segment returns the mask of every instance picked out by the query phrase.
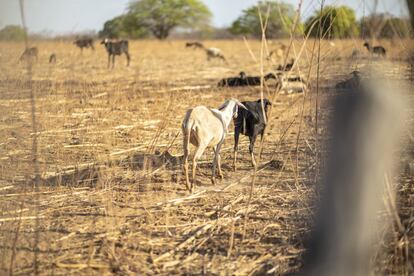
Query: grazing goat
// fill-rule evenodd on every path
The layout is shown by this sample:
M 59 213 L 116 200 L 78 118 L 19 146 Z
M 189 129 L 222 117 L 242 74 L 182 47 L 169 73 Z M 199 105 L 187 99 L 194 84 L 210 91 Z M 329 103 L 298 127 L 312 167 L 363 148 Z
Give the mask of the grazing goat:
M 267 57 L 267 60 L 270 60 L 273 55 L 275 55 L 280 58 L 282 58 L 283 57 L 285 52 L 287 48 L 287 46 L 283 44 L 280 44 L 280 47 L 276 49 L 270 51 Z
M 263 108 L 261 99 L 255 101 L 247 101 L 241 102 L 248 110 L 240 109 L 239 108 L 237 116 L 233 119 L 235 128 L 234 135 L 234 154 L 233 167 L 235 172 L 237 169 L 236 164 L 238 147 L 239 139 L 239 135 L 243 134 L 249 137 L 250 144 L 249 149 L 253 166 L 256 167 L 256 162 L 254 156 L 254 145 L 258 134 L 260 134 L 262 139 L 266 127 L 267 117 L 267 113 L 268 107 L 272 105 L 268 99 L 263 99 Z M 263 109 L 264 109 L 265 114 L 263 114 Z
M 292 58 L 290 61 L 290 63 L 287 63 L 284 67 L 283 65 L 279 65 L 277 68 L 278 71 L 291 71 L 291 69 L 292 69 L 295 62 L 296 61 Z
M 215 179 L 216 165 L 218 166 L 218 171 L 221 178 L 223 177 L 221 169 L 220 150 L 228 130 L 228 127 L 233 117 L 237 117 L 239 106 L 245 109 L 247 108 L 236 99 L 229 99 L 217 109 L 213 109 L 202 106 L 198 106 L 187 111 L 182 124 L 184 157 L 184 171 L 186 178 L 186 185 L 188 190 L 192 193 L 195 180 L 195 176 L 197 161 L 208 146 L 213 147 L 214 152 L 214 156 L 212 174 L 212 179 L 213 184 L 217 183 Z M 188 162 L 189 151 L 190 143 L 197 147 L 193 158 L 192 177 L 192 183 L 190 184 L 188 172 L 189 167 Z
M 369 52 L 376 55 L 384 57 L 386 56 L 386 51 L 384 47 L 382 46 L 377 46 L 371 47 L 369 43 L 367 42 L 366 42 L 362 45 L 365 47 L 366 47 Z
M 235 77 L 225 78 L 219 81 L 218 83 L 218 87 L 222 87 L 226 86 L 230 87 L 245 86 L 257 86 L 261 84 L 261 77 L 257 76 L 247 76 L 245 72 L 243 72 L 243 71 L 239 73 L 239 76 Z M 271 78 L 276 79 L 276 78 L 275 74 L 270 73 L 264 76 L 264 80 L 266 81 Z
M 221 59 L 222 60 L 226 62 L 226 60 L 220 49 L 216 48 L 204 48 L 205 51 L 207 55 L 207 60 L 210 61 L 210 59 L 215 58 Z
M 188 48 L 195 48 L 193 49 L 200 48 L 204 48 L 203 44 L 199 42 L 187 42 L 185 46 Z
M 360 73 L 359 71 L 354 71 L 350 73 L 352 74 L 352 76 L 351 78 L 337 83 L 335 87 L 338 89 L 355 89 L 359 87 L 360 85 L 361 80 Z
M 209 60 L 213 58 L 217 58 L 222 60 L 226 62 L 226 60 L 220 49 L 216 48 L 206 48 L 202 43 L 198 42 L 187 42 L 186 45 L 186 47 L 193 47 L 195 50 L 196 48 L 203 49 L 206 53 L 208 62 Z
M 52 53 L 49 58 L 49 63 L 52 64 L 56 64 L 56 60 L 57 58 L 55 53 Z
M 309 87 L 309 83 L 301 77 L 299 76 L 290 76 L 285 74 L 281 72 L 280 71 L 277 75 L 280 86 L 280 91 L 282 91 L 286 93 L 301 93 L 305 91 Z
M 80 48 L 82 54 L 83 51 L 83 48 L 92 48 L 90 49 L 94 50 L 93 39 L 89 38 L 86 38 L 82 39 L 78 39 L 73 42 L 76 46 Z
M 20 57 L 20 59 L 18 60 L 22 61 L 26 59 L 33 58 L 35 58 L 37 62 L 38 58 L 38 48 L 36 47 L 31 47 L 26 49 L 25 50 Z
M 112 56 L 112 68 L 114 68 L 115 58 L 116 55 L 120 55 L 124 53 L 126 55 L 127 61 L 127 66 L 129 66 L 130 62 L 129 48 L 129 44 L 128 40 L 112 41 L 111 42 L 109 39 L 105 39 L 100 43 L 104 45 L 108 54 L 108 68 L 110 67 L 111 59 Z

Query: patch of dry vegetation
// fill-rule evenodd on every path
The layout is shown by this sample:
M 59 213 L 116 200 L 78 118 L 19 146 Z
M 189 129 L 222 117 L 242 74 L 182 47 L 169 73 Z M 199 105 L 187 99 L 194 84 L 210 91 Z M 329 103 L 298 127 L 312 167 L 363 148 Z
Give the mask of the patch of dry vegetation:
M 240 143 L 240 170 L 235 174 L 231 167 L 233 138 L 231 129 L 222 150 L 223 179 L 217 187 L 210 184 L 212 150 L 207 150 L 201 163 L 195 193 L 190 196 L 186 192 L 180 165 L 153 161 L 155 150 L 168 150 L 177 156 L 182 154 L 181 122 L 187 108 L 200 104 L 216 107 L 229 97 L 245 100 L 258 99 L 260 88 L 217 89 L 216 84 L 222 77 L 234 75 L 241 71 L 256 75 L 260 68 L 242 41 L 205 41 L 205 46 L 221 48 L 230 64 L 219 61 L 207 62 L 203 52 L 184 49 L 184 41 L 135 41 L 130 44 L 132 60 L 130 67 L 125 67 L 125 57 L 117 58 L 115 70 L 106 70 L 106 54 L 103 47 L 97 47 L 96 51 L 80 51 L 70 43 L 35 41 L 34 45 L 39 46 L 39 62 L 34 65 L 32 81 L 27 80 L 25 65 L 17 62 L 23 48 L 22 44 L 0 43 L 0 268 L 1 274 L 11 271 L 16 274 L 32 273 L 34 256 L 38 256 L 39 270 L 46 274 L 80 273 L 85 274 L 120 273 L 159 274 L 284 274 L 297 271 L 302 263 L 303 241 L 310 229 L 313 211 L 312 200 L 315 196 L 315 180 L 318 176 L 323 147 L 315 142 L 314 123 L 314 87 L 304 95 L 276 95 L 271 83 L 264 95 L 274 99 L 273 109 L 263 148 L 262 165 L 258 171 L 255 191 L 250 205 L 246 236 L 242 239 L 243 223 L 252 171 L 246 137 Z M 413 262 L 414 238 L 414 197 L 413 178 L 403 171 L 394 180 L 398 193 L 398 212 L 407 240 L 403 240 L 401 230 L 395 227 L 392 235 L 385 236 L 374 261 L 378 274 L 407 274 L 408 262 Z M 330 88 L 337 79 L 368 63 L 379 62 L 370 60 L 360 41 L 323 41 L 321 67 L 321 121 L 325 123 L 331 111 L 325 103 L 336 95 Z M 402 57 L 411 42 L 397 42 L 383 41 L 383 45 L 391 50 L 386 70 L 391 77 L 402 80 L 408 77 L 408 65 L 396 59 Z M 43 180 L 39 191 L 35 192 L 32 185 L 33 173 L 31 146 L 33 134 L 38 136 L 40 169 Z M 37 110 L 38 134 L 31 131 L 29 88 L 35 90 Z M 307 72 L 311 58 L 311 46 L 307 46 L 301 57 L 298 68 L 302 73 Z M 401 157 L 404 162 L 414 157 L 412 146 L 402 149 Z M 253 55 L 259 58 L 260 42 L 247 42 Z M 283 61 L 275 59 L 265 62 L 265 72 Z M 48 65 L 48 57 L 52 51 L 57 54 L 57 65 Z M 318 134 L 323 139 L 328 139 L 323 123 Z M 295 42 L 292 55 L 300 52 L 301 42 Z M 362 54 L 357 58 L 350 58 L 354 47 Z M 315 75 L 314 68 L 311 72 L 311 82 Z M 414 118 L 411 110 L 409 126 Z

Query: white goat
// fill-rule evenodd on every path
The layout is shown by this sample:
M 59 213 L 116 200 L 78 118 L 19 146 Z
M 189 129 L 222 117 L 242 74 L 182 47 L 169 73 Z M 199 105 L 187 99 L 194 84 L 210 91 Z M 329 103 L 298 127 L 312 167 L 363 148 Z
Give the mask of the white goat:
M 232 119 L 237 117 L 238 107 L 247 108 L 236 99 L 229 99 L 217 109 L 213 109 L 203 106 L 198 106 L 187 111 L 182 124 L 184 157 L 184 171 L 186 178 L 186 185 L 191 194 L 193 190 L 193 184 L 195 180 L 195 176 L 197 161 L 208 146 L 213 147 L 214 152 L 214 156 L 212 174 L 212 183 L 216 184 L 215 175 L 216 166 L 217 164 L 220 178 L 223 178 L 220 159 L 220 150 L 228 130 L 228 127 Z M 188 160 L 190 143 L 197 147 L 193 158 L 192 177 L 192 182 L 190 186 L 188 171 Z
M 206 52 L 207 56 L 207 60 L 210 60 L 212 58 L 218 58 L 224 60 L 222 61 L 226 61 L 226 60 L 220 49 L 216 48 L 204 48 L 204 49 Z
M 277 75 L 279 81 L 281 86 L 280 89 L 281 93 L 285 93 L 289 94 L 294 93 L 299 93 L 306 92 L 308 88 L 309 84 L 308 82 L 304 80 L 299 76 L 290 76 L 289 74 L 285 74 L 280 72 Z
M 227 62 L 225 58 L 220 49 L 212 47 L 210 48 L 206 48 L 202 43 L 196 42 L 189 42 L 191 43 L 186 43 L 186 47 L 190 47 L 202 49 L 206 52 L 207 58 L 208 61 L 213 58 L 217 58 L 221 59 L 226 62 Z

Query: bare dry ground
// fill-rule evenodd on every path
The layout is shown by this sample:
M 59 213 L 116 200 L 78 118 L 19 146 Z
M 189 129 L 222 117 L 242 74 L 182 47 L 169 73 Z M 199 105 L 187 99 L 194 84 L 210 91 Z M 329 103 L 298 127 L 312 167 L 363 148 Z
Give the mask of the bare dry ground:
M 131 43 L 132 64 L 125 68 L 125 57 L 117 58 L 115 70 L 106 70 L 106 53 L 99 44 L 96 51 L 85 50 L 83 54 L 69 42 L 33 42 L 40 50 L 39 61 L 34 65 L 32 81 L 28 80 L 25 64 L 17 62 L 24 45 L 0 42 L 0 273 L 29 274 L 37 270 L 44 274 L 164 274 L 209 275 L 286 274 L 298 271 L 302 264 L 303 242 L 310 229 L 314 208 L 315 188 L 324 149 L 320 142 L 328 139 L 325 125 L 331 111 L 327 102 L 337 95 L 332 88 L 337 80 L 348 76 L 351 71 L 372 64 L 384 67 L 387 75 L 398 80 L 410 78 L 410 68 L 403 60 L 410 41 L 383 41 L 389 51 L 388 61 L 368 59 L 360 41 L 322 41 L 319 100 L 321 104 L 317 134 L 315 130 L 315 88 L 316 64 L 310 72 L 312 87 L 307 94 L 277 95 L 272 84 L 264 90 L 265 96 L 274 101 L 263 147 L 262 163 L 256 177 L 253 196 L 246 222 L 245 217 L 253 170 L 249 159 L 247 137 L 242 137 L 238 172 L 232 170 L 233 130 L 229 133 L 222 151 L 224 178 L 216 187 L 210 183 L 212 151 L 206 150 L 197 174 L 196 191 L 190 197 L 186 191 L 180 166 L 165 165 L 151 157 L 155 150 L 163 151 L 168 149 L 177 156 L 182 154 L 181 122 L 187 108 L 197 105 L 218 106 L 226 99 L 253 100 L 260 97 L 260 88 L 217 89 L 216 84 L 220 78 L 235 75 L 241 70 L 253 75 L 259 75 L 260 43 L 237 41 L 206 41 L 205 46 L 221 48 L 230 63 L 207 61 L 203 52 L 184 48 L 184 41 L 159 42 L 155 41 L 136 41 Z M 397 192 L 398 219 L 393 218 L 392 233 L 385 236 L 385 229 L 378 229 L 382 239 L 373 263 L 377 274 L 409 274 L 414 260 L 414 180 L 402 167 L 394 180 Z M 33 183 L 32 141 L 35 134 L 38 138 L 41 185 L 37 190 Z M 302 53 L 298 69 L 306 76 L 312 57 L 312 41 Z M 36 93 L 37 134 L 32 131 L 30 88 Z M 400 154 L 400 165 L 414 158 L 414 144 L 407 144 Z M 412 132 L 414 100 L 410 94 L 410 115 L 406 129 Z M 275 59 L 264 63 L 265 73 L 282 61 Z M 53 51 L 57 56 L 57 65 L 50 65 L 46 62 Z M 358 49 L 361 54 L 358 58 L 350 58 L 353 49 Z M 301 43 L 295 42 L 293 53 L 300 53 Z M 145 155 L 147 161 L 143 169 L 139 164 Z M 378 216 L 392 216 L 387 213 Z

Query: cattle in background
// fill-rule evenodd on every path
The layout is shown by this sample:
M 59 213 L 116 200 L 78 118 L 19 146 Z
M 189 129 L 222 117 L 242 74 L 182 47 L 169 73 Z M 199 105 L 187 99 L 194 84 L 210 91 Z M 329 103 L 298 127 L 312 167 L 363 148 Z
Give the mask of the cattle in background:
M 127 65 L 128 67 L 130 63 L 129 44 L 128 40 L 113 41 L 108 39 L 105 39 L 100 43 L 104 45 L 108 54 L 108 69 L 110 66 L 111 60 L 112 62 L 112 68 L 114 68 L 115 60 L 115 56 L 125 54 L 125 55 L 127 59 Z
M 82 39 L 78 39 L 73 42 L 76 46 L 80 48 L 82 54 L 83 50 L 83 48 L 92 48 L 90 49 L 94 50 L 94 46 L 93 43 L 94 43 L 93 39 L 89 38 L 86 38 Z

